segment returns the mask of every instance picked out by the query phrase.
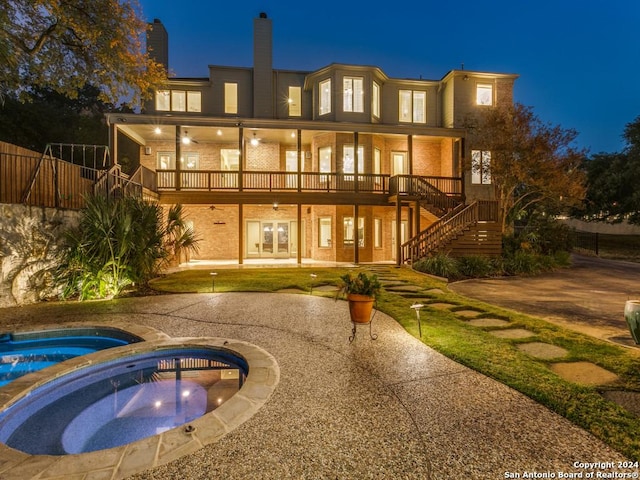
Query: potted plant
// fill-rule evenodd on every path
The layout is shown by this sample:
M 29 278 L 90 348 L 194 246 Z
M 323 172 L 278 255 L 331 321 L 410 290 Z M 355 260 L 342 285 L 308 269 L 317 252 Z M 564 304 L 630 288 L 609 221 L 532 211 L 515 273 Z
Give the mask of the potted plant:
M 382 287 L 376 275 L 369 275 L 364 272 L 360 272 L 356 275 L 349 273 L 340 277 L 342 283 L 340 291 L 345 293 L 347 297 L 352 322 L 357 323 L 369 323 L 374 302 Z

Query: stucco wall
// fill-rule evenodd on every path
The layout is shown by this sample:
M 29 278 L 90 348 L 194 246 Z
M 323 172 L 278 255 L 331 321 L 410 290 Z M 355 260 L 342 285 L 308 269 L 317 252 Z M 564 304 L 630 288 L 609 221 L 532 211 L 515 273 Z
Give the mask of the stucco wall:
M 53 296 L 57 293 L 52 287 L 52 271 L 57 266 L 56 257 L 61 246 L 64 230 L 77 224 L 80 212 L 69 210 L 61 210 L 12 204 L 0 204 L 0 308 L 31 303 Z

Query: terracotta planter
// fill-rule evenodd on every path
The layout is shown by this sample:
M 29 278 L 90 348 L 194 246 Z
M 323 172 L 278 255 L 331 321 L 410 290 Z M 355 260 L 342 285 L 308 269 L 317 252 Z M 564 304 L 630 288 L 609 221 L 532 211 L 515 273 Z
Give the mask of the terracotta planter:
M 351 321 L 357 323 L 370 323 L 371 315 L 375 298 L 364 295 L 356 294 L 348 294 L 347 299 L 349 303 L 349 306 Z

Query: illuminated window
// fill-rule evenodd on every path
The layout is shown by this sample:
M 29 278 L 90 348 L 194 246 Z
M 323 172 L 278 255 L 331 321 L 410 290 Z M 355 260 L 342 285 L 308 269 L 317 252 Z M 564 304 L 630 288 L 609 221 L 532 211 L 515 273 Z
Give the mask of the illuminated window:
M 301 116 L 301 87 L 297 86 L 289 86 L 288 106 L 289 108 L 289 116 L 293 116 L 297 117 Z
M 221 170 L 239 170 L 239 162 L 240 154 L 239 150 L 235 149 L 220 149 L 221 165 Z
M 327 114 L 331 112 L 331 79 L 327 79 L 319 83 L 319 114 L 322 115 Z
M 170 90 L 160 90 L 156 92 L 156 111 L 170 111 L 171 106 L 170 103 Z
M 186 92 L 182 91 L 172 90 L 171 93 L 171 111 L 177 111 L 182 112 L 186 111 Z
M 426 92 L 422 91 L 413 91 L 413 123 L 426 123 Z
M 490 84 L 478 84 L 476 87 L 476 104 L 483 106 L 489 106 L 493 105 L 493 86 Z
M 332 221 L 331 217 L 320 217 L 319 220 L 319 247 L 331 247 L 331 235 L 332 227 L 331 223 Z
M 364 112 L 364 94 L 363 87 L 364 79 L 361 77 L 343 77 L 343 110 L 346 112 Z
M 181 159 L 181 169 L 188 169 L 197 170 L 199 167 L 199 153 L 195 152 L 183 152 Z
M 381 248 L 382 246 L 382 219 L 378 218 L 374 218 L 374 247 L 377 248 Z
M 196 113 L 201 112 L 202 94 L 198 91 L 187 91 L 187 111 Z
M 351 174 L 355 173 L 355 164 L 354 149 L 353 145 L 345 145 L 343 148 L 343 173 L 347 174 Z M 364 147 L 359 145 L 358 150 L 358 170 L 359 174 L 364 173 Z M 353 180 L 353 177 L 347 177 L 346 180 Z
M 225 113 L 230 114 L 238 114 L 238 103 L 237 90 L 238 86 L 237 83 L 224 83 L 224 95 L 225 109 Z
M 375 117 L 380 117 L 380 87 L 377 82 L 373 82 L 372 87 L 372 112 Z
M 157 152 L 157 169 L 162 170 L 171 170 L 175 169 L 175 152 Z
M 322 173 L 330 173 L 331 171 L 332 150 L 331 147 L 323 147 L 319 149 L 319 171 Z
M 472 177 L 472 184 L 491 184 L 491 174 L 490 170 L 491 158 L 491 151 L 472 150 L 471 155 Z
M 197 112 L 201 112 L 201 92 L 197 91 L 171 90 L 160 90 L 156 92 L 156 111 Z
M 374 149 L 373 166 L 373 173 L 377 175 L 381 175 L 381 150 L 377 148 Z
M 352 217 L 343 217 L 343 225 L 344 235 L 343 239 L 344 245 L 353 245 L 355 241 L 354 218 Z M 358 221 L 358 247 L 365 247 L 364 230 L 364 218 L 359 216 Z
M 426 92 L 422 91 L 400 90 L 399 93 L 399 121 L 403 122 L 426 123 Z

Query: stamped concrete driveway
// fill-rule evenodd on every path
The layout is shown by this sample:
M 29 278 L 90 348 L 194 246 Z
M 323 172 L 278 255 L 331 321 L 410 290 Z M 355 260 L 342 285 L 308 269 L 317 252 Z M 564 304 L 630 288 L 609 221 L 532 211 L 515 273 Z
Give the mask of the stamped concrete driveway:
M 593 257 L 574 255 L 572 267 L 532 277 L 509 277 L 467 280 L 450 284 L 449 289 L 457 293 L 521 312 L 534 315 L 555 323 L 602 339 L 637 348 L 631 336 L 623 315 L 625 301 L 632 299 L 640 299 L 640 264 L 630 262 L 609 260 Z

